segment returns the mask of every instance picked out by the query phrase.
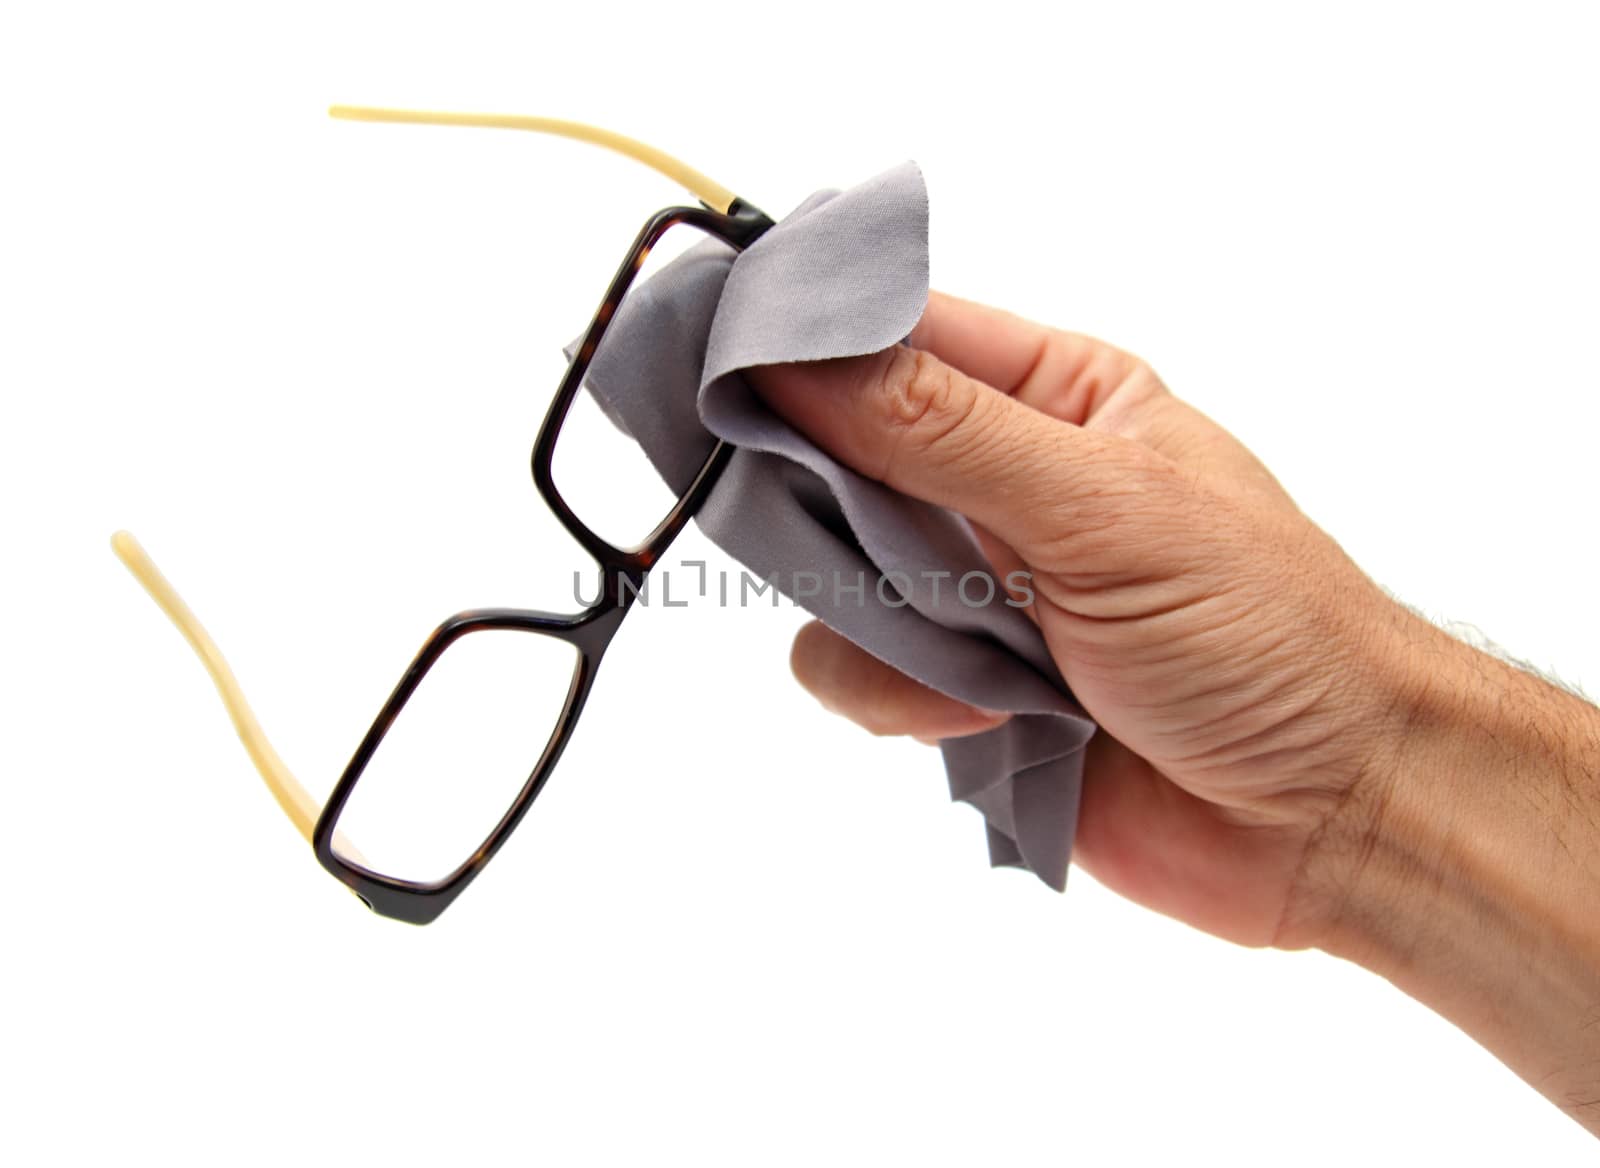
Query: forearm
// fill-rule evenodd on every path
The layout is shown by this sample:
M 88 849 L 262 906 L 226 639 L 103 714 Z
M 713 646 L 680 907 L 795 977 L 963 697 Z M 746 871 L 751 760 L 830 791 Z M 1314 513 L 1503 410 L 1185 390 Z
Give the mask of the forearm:
M 1420 625 L 1412 629 L 1407 654 L 1417 673 L 1405 710 L 1408 732 L 1362 781 L 1327 826 L 1306 876 L 1330 899 L 1323 948 L 1373 969 L 1465 1030 L 1580 1122 L 1600 1135 L 1600 709 L 1517 668 Z

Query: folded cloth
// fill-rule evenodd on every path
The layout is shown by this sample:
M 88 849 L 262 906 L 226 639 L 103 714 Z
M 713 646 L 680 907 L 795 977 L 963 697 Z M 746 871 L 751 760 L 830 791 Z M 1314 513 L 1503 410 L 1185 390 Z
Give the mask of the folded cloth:
M 591 364 L 585 384 L 609 418 L 642 447 L 670 488 L 683 492 L 719 437 L 738 447 L 695 520 L 712 541 L 842 635 L 925 685 L 974 706 L 1015 715 L 995 730 L 940 742 L 952 797 L 977 807 L 986 821 L 991 864 L 1026 868 L 1058 891 L 1064 888 L 1076 823 L 1084 748 L 1095 726 L 1071 697 L 1037 630 L 995 576 L 964 517 L 904 495 L 841 465 L 767 409 L 742 377 L 753 366 L 867 354 L 904 342 L 926 308 L 928 289 L 928 201 L 921 171 L 909 161 L 845 192 L 817 192 L 741 254 L 709 237 L 630 290 Z

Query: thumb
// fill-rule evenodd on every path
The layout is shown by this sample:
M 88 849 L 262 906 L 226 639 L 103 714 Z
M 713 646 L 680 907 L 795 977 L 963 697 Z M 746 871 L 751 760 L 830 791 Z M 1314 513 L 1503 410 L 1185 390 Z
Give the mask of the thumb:
M 1175 514 L 1184 484 L 1175 464 L 1141 444 L 1103 432 L 1087 430 L 1034 409 L 919 350 L 899 346 L 866 356 L 749 369 L 746 379 L 770 407 L 827 452 L 856 471 L 911 496 L 961 512 L 1001 539 L 1037 567 L 1116 572 L 1137 568 L 1128 558 L 1163 542 L 1151 539 L 1151 517 Z

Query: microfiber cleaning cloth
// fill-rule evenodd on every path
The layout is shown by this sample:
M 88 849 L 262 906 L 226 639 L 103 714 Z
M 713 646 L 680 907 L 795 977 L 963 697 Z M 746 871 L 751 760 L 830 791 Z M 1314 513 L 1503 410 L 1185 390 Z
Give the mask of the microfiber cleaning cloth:
M 815 193 L 741 254 L 709 237 L 630 290 L 589 369 L 586 386 L 612 421 L 641 446 L 670 487 L 682 494 L 719 437 L 737 448 L 695 520 L 712 541 L 843 636 L 925 685 L 974 706 L 1015 715 L 996 729 L 940 743 L 952 796 L 977 808 L 986 821 L 991 864 L 1026 868 L 1056 890 L 1064 889 L 1077 817 L 1084 751 L 1095 725 L 1072 699 L 1034 624 L 1008 599 L 964 517 L 903 495 L 840 464 L 764 406 L 742 375 L 754 366 L 864 355 L 904 342 L 926 308 L 928 292 L 928 198 L 921 171 L 907 162 L 851 189 Z

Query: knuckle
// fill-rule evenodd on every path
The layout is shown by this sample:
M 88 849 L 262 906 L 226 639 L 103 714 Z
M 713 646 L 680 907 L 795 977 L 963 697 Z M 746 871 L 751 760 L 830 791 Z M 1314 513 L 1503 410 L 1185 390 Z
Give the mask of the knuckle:
M 978 402 L 973 385 L 929 353 L 907 348 L 896 348 L 878 370 L 874 395 L 885 424 L 892 434 L 891 457 L 904 450 L 924 451 L 947 443 L 966 426 Z

